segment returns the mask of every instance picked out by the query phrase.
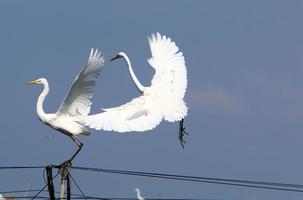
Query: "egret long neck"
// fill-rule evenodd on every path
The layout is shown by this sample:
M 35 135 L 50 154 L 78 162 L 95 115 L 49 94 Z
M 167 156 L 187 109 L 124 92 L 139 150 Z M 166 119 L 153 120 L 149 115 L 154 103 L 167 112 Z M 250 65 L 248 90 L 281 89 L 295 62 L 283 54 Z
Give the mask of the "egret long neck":
M 141 200 L 142 199 L 144 198 L 141 196 L 141 193 L 139 189 L 136 189 L 137 197 L 137 199 Z
M 37 113 L 40 119 L 43 121 L 46 119 L 46 115 L 48 115 L 44 112 L 43 105 L 45 98 L 47 95 L 49 91 L 49 87 L 47 82 L 43 83 L 44 88 L 43 90 L 38 98 L 36 107 L 37 111 Z
M 145 87 L 140 83 L 135 74 L 132 68 L 132 66 L 130 62 L 130 58 L 129 60 L 128 56 L 124 55 L 123 57 L 127 63 L 130 75 L 136 86 L 142 94 L 144 91 Z

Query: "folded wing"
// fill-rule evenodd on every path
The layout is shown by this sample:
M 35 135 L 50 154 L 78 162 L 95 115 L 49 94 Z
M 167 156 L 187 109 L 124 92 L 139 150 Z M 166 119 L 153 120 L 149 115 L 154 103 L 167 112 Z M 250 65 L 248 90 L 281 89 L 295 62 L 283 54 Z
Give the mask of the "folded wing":
M 104 60 L 97 48 L 95 51 L 92 48 L 88 61 L 86 65 L 78 75 L 74 81 L 69 91 L 57 112 L 57 115 L 67 115 L 74 118 L 76 120 L 81 121 L 89 114 L 91 106 L 91 99 L 93 95 L 95 84 L 101 69 L 104 63 Z

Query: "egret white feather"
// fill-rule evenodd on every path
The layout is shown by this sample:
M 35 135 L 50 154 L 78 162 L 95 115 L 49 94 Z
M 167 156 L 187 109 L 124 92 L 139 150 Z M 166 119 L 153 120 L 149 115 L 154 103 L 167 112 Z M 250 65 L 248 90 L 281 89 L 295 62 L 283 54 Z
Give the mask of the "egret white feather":
M 150 38 L 148 39 L 152 56 L 148 61 L 151 66 L 155 69 L 155 73 L 151 82 L 151 86 L 145 87 L 140 83 L 133 71 L 129 57 L 123 52 L 119 52 L 112 60 L 119 58 L 123 58 L 126 62 L 128 66 L 129 72 L 135 84 L 142 95 L 121 106 L 107 109 L 103 109 L 104 112 L 87 116 L 82 122 L 83 124 L 95 129 L 100 130 L 124 132 L 137 131 L 146 131 L 155 128 L 163 119 L 170 122 L 181 121 L 187 114 L 187 107 L 183 99 L 184 97 L 187 85 L 187 71 L 183 54 L 176 45 L 169 37 L 162 36 L 158 33 L 156 35 L 152 34 Z M 183 147 L 183 140 L 184 130 L 182 121 L 182 132 L 179 137 Z
M 97 48 L 95 51 L 92 48 L 87 64 L 77 76 L 74 81 L 70 89 L 61 105 L 56 113 L 49 114 L 44 112 L 43 105 L 45 98 L 49 92 L 49 88 L 48 81 L 44 78 L 40 78 L 36 80 L 30 81 L 29 80 L 28 84 L 42 84 L 44 88 L 37 101 L 37 113 L 40 120 L 45 124 L 57 130 L 70 137 L 79 147 L 75 154 L 71 157 L 70 161 L 75 157 L 82 147 L 82 142 L 75 136 L 81 134 L 87 135 L 90 134 L 90 130 L 78 122 L 82 121 L 89 113 L 91 105 L 91 99 L 93 95 L 93 92 L 96 81 L 100 73 L 101 68 L 104 63 L 104 60 Z

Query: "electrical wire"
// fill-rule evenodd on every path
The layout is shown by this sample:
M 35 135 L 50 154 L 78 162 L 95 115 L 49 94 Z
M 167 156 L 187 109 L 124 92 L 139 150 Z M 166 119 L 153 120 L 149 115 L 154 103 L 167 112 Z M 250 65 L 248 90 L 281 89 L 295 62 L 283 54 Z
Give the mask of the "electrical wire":
M 84 198 L 85 199 L 87 199 L 86 196 L 81 189 L 71 174 L 68 172 L 69 177 L 70 177 L 80 192 Z
M 98 172 L 107 173 L 118 174 L 138 176 L 158 178 L 177 180 L 184 181 L 198 182 L 207 183 L 227 185 L 234 186 L 248 187 L 255 188 L 266 189 L 286 191 L 295 192 L 303 192 L 303 185 L 298 184 L 278 183 L 271 182 L 251 181 L 247 180 L 227 179 L 218 178 L 204 177 L 190 176 L 178 175 L 158 173 L 139 172 L 133 171 L 119 170 L 115 170 L 95 168 L 81 167 L 72 166 L 71 168 L 81 170 Z
M 45 179 L 46 168 L 44 168 L 43 172 L 42 176 L 43 174 L 43 179 L 45 183 L 46 184 L 47 184 L 46 177 Z
M 194 198 L 143 198 L 146 200 L 220 200 L 218 199 L 212 199 L 198 198 L 192 199 Z M 101 198 L 103 197 L 87 197 L 88 200 L 92 199 L 101 200 L 137 200 L 137 198 L 121 197 Z M 84 199 L 80 197 L 78 197 L 73 197 L 73 199 Z
M 42 169 L 46 167 L 44 166 L 0 166 L 0 170 L 4 170 L 19 169 Z
M 19 193 L 32 192 L 37 192 L 41 190 L 35 189 L 31 190 L 19 190 L 5 191 L 0 191 L 1 194 L 15 193 Z
M 71 166 L 72 169 L 95 172 L 115 174 L 125 175 L 146 177 L 166 179 L 172 180 L 185 181 L 205 183 L 226 185 L 233 186 L 245 187 L 254 188 L 276 190 L 292 192 L 303 192 L 303 185 L 299 184 L 295 184 L 278 182 L 254 181 L 248 180 L 232 179 L 216 178 L 212 177 L 190 176 L 181 175 L 149 172 L 136 171 L 107 169 L 87 167 Z M 81 189 L 78 184 L 69 172 L 69 175 L 74 183 L 77 187 L 81 194 L 82 195 L 70 194 L 76 199 L 92 199 L 100 199 L 104 200 L 115 199 L 134 199 L 132 198 L 106 198 L 86 196 Z M 45 182 L 45 167 L 41 166 L 1 166 L 0 170 L 21 169 L 44 169 L 43 174 L 43 178 Z M 0 192 L 3 194 L 8 193 L 31 192 L 39 192 L 31 199 L 40 198 L 45 198 L 38 195 L 42 192 L 46 192 L 45 188 L 49 185 L 47 184 L 40 190 L 24 190 L 4 191 Z M 54 180 L 59 174 L 59 170 L 58 173 L 54 176 L 52 180 Z M 61 166 L 54 166 L 53 167 L 58 168 Z M 170 200 L 168 199 L 162 199 L 165 200 Z M 178 200 L 183 200 L 182 198 Z
M 49 185 L 47 184 L 32 198 L 32 200 L 38 197 L 39 194 L 43 191 L 44 191 L 44 189 Z M 58 173 L 51 179 L 54 180 L 59 174 L 59 170 Z
M 39 196 L 35 197 L 33 196 L 29 196 L 25 198 L 34 199 L 32 198 L 39 199 L 49 199 L 49 197 L 45 196 Z M 22 196 L 18 197 L 20 196 L 16 197 L 12 197 L 12 199 L 23 199 L 26 197 L 20 197 Z
M 202 198 L 145 198 L 145 200 L 220 200 L 218 199 L 212 199 L 206 198 L 208 199 Z M 87 197 L 88 200 L 96 199 L 97 200 L 137 200 L 137 198 L 121 197 L 101 198 L 103 197 Z M 49 199 L 49 197 L 47 196 L 37 196 L 36 199 Z M 25 197 L 20 196 L 15 196 L 12 198 L 17 199 L 21 199 Z M 72 199 L 76 199 L 80 200 L 85 198 L 82 197 L 72 197 Z M 25 198 L 34 198 L 34 196 L 28 196 Z M 65 197 L 61 199 L 68 199 Z

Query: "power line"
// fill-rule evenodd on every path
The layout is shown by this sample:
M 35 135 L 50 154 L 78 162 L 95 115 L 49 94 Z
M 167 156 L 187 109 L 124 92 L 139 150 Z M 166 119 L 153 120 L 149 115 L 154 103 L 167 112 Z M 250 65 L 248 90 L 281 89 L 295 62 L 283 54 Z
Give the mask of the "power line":
M 70 168 L 81 170 L 93 171 L 107 173 L 121 174 L 141 176 L 145 175 L 153 177 L 157 177 L 160 176 L 164 178 L 169 177 L 185 178 L 186 179 L 209 180 L 214 181 L 229 182 L 242 183 L 258 185 L 266 185 L 284 187 L 299 188 L 303 188 L 303 184 L 295 184 L 283 183 L 275 182 L 255 181 L 246 180 L 234 179 L 228 179 L 218 178 L 208 177 L 188 176 L 172 174 L 157 173 L 149 172 L 134 171 L 124 170 L 100 169 L 102 168 L 81 167 L 73 166 Z M 1 166 L 0 170 L 11 169 L 45 169 L 45 166 Z M 54 166 L 55 168 L 58 166 Z
M 105 169 L 99 168 L 85 167 L 71 166 L 72 169 L 87 171 L 106 173 L 125 175 L 136 176 L 157 178 L 174 180 L 195 182 L 226 185 L 233 186 L 245 187 L 265 189 L 285 191 L 294 192 L 303 192 L 303 185 L 299 184 L 295 184 L 278 182 L 254 181 L 248 180 L 232 179 L 216 178 L 212 177 L 190 176 L 181 175 L 149 172 L 122 170 Z M 46 169 L 42 166 L 1 166 L 0 170 L 23 169 Z M 46 188 L 47 184 L 40 190 L 35 190 L 0 192 L 1 193 L 13 193 L 30 191 L 34 192 L 35 191 L 39 191 L 34 198 L 38 198 L 38 195 Z M 81 190 L 79 186 L 75 181 L 72 176 L 71 177 L 81 193 L 82 193 L 82 197 L 89 197 L 86 199 L 90 199 L 89 196 L 85 196 Z M 98 198 L 101 199 L 112 199 L 110 198 Z M 58 172 L 53 179 L 60 173 Z M 52 166 L 58 168 L 61 166 Z
M 41 191 L 37 189 L 33 189 L 31 190 L 19 190 L 5 191 L 0 191 L 0 194 L 17 193 L 21 193 L 30 192 L 36 192 Z
M 71 194 L 73 199 L 83 199 L 92 200 L 90 199 L 103 200 L 137 200 L 137 198 L 123 197 L 104 197 L 90 196 L 85 196 L 85 198 L 84 198 L 82 194 Z M 145 198 L 145 200 L 217 200 L 219 199 L 201 198 Z M 42 199 L 49 199 L 49 197 L 47 196 L 25 196 L 27 197 L 21 196 L 15 196 L 12 198 L 19 199 L 29 198 Z M 27 192 L 32 192 L 41 191 L 39 190 L 21 190 L 17 191 L 13 191 L 3 192 L 4 193 L 19 193 L 29 191 Z M 45 190 L 43 190 L 43 192 L 48 192 Z M 67 199 L 65 196 L 63 199 Z M 56 192 L 57 194 L 61 192 Z
M 4 170 L 19 169 L 43 169 L 46 167 L 44 166 L 2 166 L 1 168 L 0 166 L 0 170 Z
M 226 182 L 231 182 L 244 183 L 251 184 L 268 185 L 281 186 L 286 187 L 303 188 L 303 185 L 299 184 L 294 184 L 284 183 L 274 182 L 254 181 L 247 180 L 233 179 L 229 179 L 217 178 L 209 177 L 189 176 L 184 175 L 168 174 L 161 173 L 145 172 L 138 171 L 118 170 L 105 169 L 97 168 L 77 167 L 73 167 L 73 165 L 71 168 L 82 170 L 96 171 L 101 172 L 107 173 L 111 173 L 132 174 L 137 175 L 135 174 L 140 174 L 156 176 L 170 177 L 185 178 L 201 180 L 212 180 Z
M 75 184 L 78 189 L 81 193 L 85 200 L 86 199 L 87 200 L 86 196 L 81 189 L 71 174 L 68 172 L 68 174 L 71 178 L 72 180 Z
M 19 196 L 21 197 L 18 196 L 17 197 L 13 197 L 13 199 L 22 199 L 26 198 L 35 199 L 33 198 L 38 199 L 49 199 L 49 197 L 45 196 L 26 196 L 28 197 L 21 196 L 23 197 Z
M 88 195 L 89 196 L 84 195 L 79 186 L 76 182 L 74 178 L 70 175 L 73 181 L 76 185 L 81 193 L 82 194 L 77 194 L 71 193 L 72 199 L 84 199 L 88 200 L 92 199 L 101 200 L 137 200 L 136 198 L 122 197 L 100 197 Z M 42 190 L 35 189 L 29 190 L 17 190 L 5 191 L 1 191 L 0 193 L 4 194 L 13 193 L 35 192 L 40 192 L 34 196 L 25 196 L 27 197 L 21 196 L 14 196 L 15 199 L 25 198 L 38 199 L 49 199 L 49 197 L 44 196 L 40 196 L 38 195 L 42 192 L 48 192 L 47 189 L 46 191 L 44 186 L 42 189 Z M 214 200 L 216 199 L 202 198 L 194 198 L 196 199 L 190 198 L 144 198 L 147 200 Z M 60 194 L 60 192 L 56 192 L 54 193 Z M 66 199 L 68 198 L 64 198 L 62 199 Z M 55 175 L 54 179 L 56 177 Z
M 214 199 L 196 198 L 192 199 L 194 198 L 145 198 L 145 200 L 217 200 L 219 199 Z M 91 199 L 100 200 L 137 200 L 137 198 L 121 197 L 104 198 L 100 197 L 87 197 L 88 200 L 93 200 Z M 45 196 L 37 196 L 36 199 L 49 199 L 49 197 Z M 15 196 L 14 199 L 24 199 L 24 197 L 22 196 Z M 77 200 L 85 199 L 82 197 L 73 197 L 73 199 L 79 199 Z M 28 196 L 25 198 L 32 198 L 35 196 Z M 61 199 L 68 199 L 65 197 Z
M 91 196 L 91 195 L 83 197 L 83 194 L 77 194 L 71 193 L 72 199 L 85 199 L 89 200 L 93 199 L 100 200 L 137 200 L 137 198 L 123 197 L 103 197 Z M 145 198 L 145 200 L 218 200 L 220 199 L 201 198 Z M 47 196 L 41 196 L 37 195 L 39 196 L 25 196 L 27 197 L 21 196 L 13 196 L 13 198 L 18 199 L 30 198 L 41 199 L 49 199 L 49 197 Z M 39 191 L 41 191 L 36 189 L 37 190 L 19 190 L 0 192 L 0 193 L 4 194 L 13 193 L 33 192 Z M 42 192 L 47 192 L 47 190 L 43 190 Z M 60 192 L 56 192 L 54 193 L 60 194 Z M 65 196 L 63 199 L 67 199 Z
M 159 178 L 176 180 L 185 181 L 198 182 L 207 183 L 227 185 L 234 186 L 248 187 L 255 188 L 266 189 L 286 191 L 295 192 L 303 192 L 303 185 L 297 184 L 281 183 L 254 181 L 245 180 L 229 179 L 216 178 L 208 177 L 188 176 L 171 174 L 157 173 L 144 172 L 132 171 L 120 170 L 102 169 L 98 168 L 78 167 L 73 166 L 70 168 L 81 170 L 98 172 L 107 173 L 118 174 L 148 177 Z
M 44 191 L 44 189 L 49 185 L 47 184 L 32 198 L 32 200 L 38 197 L 39 194 L 43 191 Z M 59 175 L 59 171 L 52 179 L 53 180 Z
M 192 199 L 194 198 L 143 198 L 146 200 L 219 200 L 217 199 L 212 199 L 198 198 Z M 88 200 L 92 199 L 101 200 L 137 200 L 137 198 L 121 197 L 101 198 L 103 197 L 87 197 Z M 73 197 L 73 199 L 84 199 L 81 197 Z

